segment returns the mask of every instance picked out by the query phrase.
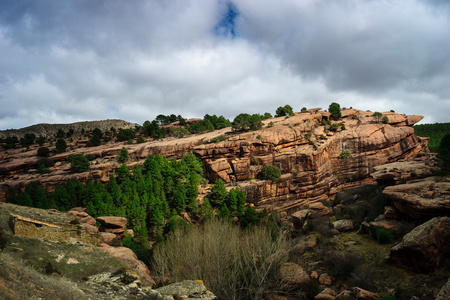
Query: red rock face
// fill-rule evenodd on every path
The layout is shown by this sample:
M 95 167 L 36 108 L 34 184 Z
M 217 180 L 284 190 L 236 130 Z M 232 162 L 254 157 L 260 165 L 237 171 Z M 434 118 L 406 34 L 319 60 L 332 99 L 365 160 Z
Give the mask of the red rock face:
M 130 155 L 138 160 L 137 164 L 141 165 L 149 155 L 160 154 L 170 159 L 178 159 L 191 152 L 203 160 L 207 178 L 212 182 L 220 178 L 228 183 L 234 181 L 247 195 L 248 201 L 258 206 L 284 210 L 295 208 L 328 198 L 347 186 L 363 180 L 373 180 L 370 176 L 376 166 L 412 156 L 427 149 L 427 139 L 419 140 L 414 134 L 413 125 L 423 118 L 419 116 L 409 116 L 393 113 L 384 113 L 389 119 L 389 124 L 376 123 L 370 112 L 348 109 L 342 111 L 343 118 L 335 123 L 342 123 L 346 127 L 333 132 L 328 130 L 329 126 L 321 126 L 322 120 L 328 120 L 329 113 L 313 109 L 305 113 L 300 113 L 288 118 L 282 117 L 265 120 L 263 129 L 254 132 L 236 133 L 227 128 L 204 134 L 194 135 L 184 138 L 167 138 L 161 141 L 151 141 L 141 144 L 125 145 Z M 52 168 L 52 173 L 44 175 L 26 173 L 27 168 L 36 168 L 36 149 L 21 153 L 9 153 L 3 156 L 3 161 L 0 165 L 0 201 L 4 201 L 7 193 L 14 188 L 22 188 L 30 182 L 37 181 L 49 191 L 53 191 L 56 185 L 62 183 L 70 178 L 84 182 L 95 179 L 106 182 L 120 165 L 113 160 L 119 153 L 124 143 L 109 143 L 98 147 L 74 149 L 70 154 L 85 153 L 94 153 L 98 158 L 88 173 L 72 174 L 66 160 L 69 152 L 53 157 L 54 161 L 60 161 L 62 165 Z M 274 182 L 256 179 L 265 164 L 276 165 L 282 172 L 282 177 Z M 219 143 L 207 143 L 212 139 L 222 135 L 229 138 Z M 350 157 L 343 159 L 337 157 L 345 150 L 350 150 Z

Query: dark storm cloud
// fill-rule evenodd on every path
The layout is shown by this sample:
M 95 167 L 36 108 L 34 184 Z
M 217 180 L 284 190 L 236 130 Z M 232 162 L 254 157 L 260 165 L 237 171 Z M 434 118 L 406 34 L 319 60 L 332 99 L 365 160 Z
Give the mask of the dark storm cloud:
M 48 123 L 113 118 L 119 118 L 140 123 L 152 119 L 158 114 L 181 114 L 187 117 L 201 117 L 205 114 L 223 114 L 231 118 L 242 112 L 274 112 L 277 107 L 289 103 L 298 111 L 302 106 L 327 108 L 332 101 L 339 101 L 342 105 L 381 111 L 393 109 L 399 112 L 426 115 L 426 122 L 448 121 L 450 106 L 450 58 L 450 7 L 446 1 L 405 0 L 401 1 L 335 1 L 313 0 L 291 1 L 248 0 L 230 1 L 173 0 L 169 1 L 81 1 L 0 1 L 0 129 L 20 127 L 42 122 Z

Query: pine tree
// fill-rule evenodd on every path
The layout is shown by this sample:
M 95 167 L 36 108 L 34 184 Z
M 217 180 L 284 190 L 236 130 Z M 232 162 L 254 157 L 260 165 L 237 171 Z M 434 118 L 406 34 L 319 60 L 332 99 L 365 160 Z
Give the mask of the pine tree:
M 221 207 L 227 195 L 227 193 L 224 182 L 220 179 L 217 179 L 215 183 L 211 189 L 211 193 L 209 197 L 210 201 L 213 206 Z

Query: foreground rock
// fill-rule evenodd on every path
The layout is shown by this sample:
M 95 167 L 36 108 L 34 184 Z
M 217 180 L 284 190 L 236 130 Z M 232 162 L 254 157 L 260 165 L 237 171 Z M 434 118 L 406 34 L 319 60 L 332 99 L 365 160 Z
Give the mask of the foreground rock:
M 450 253 L 450 217 L 438 217 L 430 220 L 414 229 L 403 237 L 402 242 L 392 248 L 389 257 L 390 261 L 400 266 L 417 273 L 429 273 L 434 271 L 443 263 Z
M 209 292 L 202 282 L 196 281 L 187 280 L 182 282 L 179 282 L 162 287 L 154 290 L 163 297 L 154 299 L 162 299 L 166 300 L 177 299 L 204 299 L 213 300 L 218 298 L 210 291 Z
M 308 274 L 304 271 L 302 267 L 292 262 L 288 262 L 283 264 L 280 269 L 281 279 L 283 286 L 283 290 L 291 290 L 300 289 L 307 290 L 309 286 L 310 282 L 310 278 Z
M 112 247 L 102 243 L 101 247 L 108 251 L 110 255 L 124 262 L 142 278 L 146 282 L 149 284 L 154 285 L 155 283 L 151 277 L 150 272 L 145 264 L 137 258 L 136 254 L 130 249 L 125 247 Z

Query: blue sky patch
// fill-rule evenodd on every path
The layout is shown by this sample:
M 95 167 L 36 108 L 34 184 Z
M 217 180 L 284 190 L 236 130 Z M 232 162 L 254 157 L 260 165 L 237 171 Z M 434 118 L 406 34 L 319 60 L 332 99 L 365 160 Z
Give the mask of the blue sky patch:
M 236 24 L 235 23 L 236 18 L 239 16 L 239 12 L 236 6 L 231 2 L 227 2 L 226 5 L 226 10 L 218 24 L 215 27 L 215 34 L 221 36 L 229 37 L 234 38 L 237 34 L 235 28 Z

